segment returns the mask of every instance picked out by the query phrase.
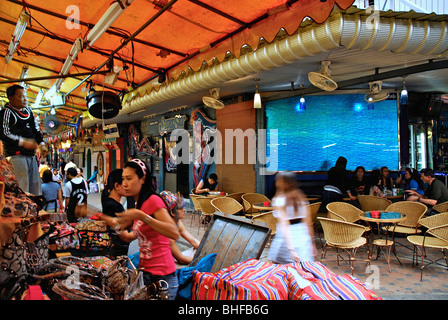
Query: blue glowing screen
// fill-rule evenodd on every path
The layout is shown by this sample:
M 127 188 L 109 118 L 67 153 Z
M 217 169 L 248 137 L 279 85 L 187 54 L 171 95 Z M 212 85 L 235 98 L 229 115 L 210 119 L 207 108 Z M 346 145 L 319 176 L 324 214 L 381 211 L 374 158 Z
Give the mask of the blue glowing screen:
M 389 100 L 373 103 L 367 103 L 364 99 L 364 95 L 355 94 L 333 95 L 306 96 L 306 108 L 300 106 L 300 97 L 294 97 L 265 103 L 267 120 L 267 147 L 266 152 L 268 159 L 271 155 L 271 129 L 278 129 L 278 170 L 307 171 L 327 171 L 333 166 L 340 155 L 348 159 L 347 170 L 353 170 L 358 166 L 364 166 L 366 170 L 378 169 L 382 166 L 386 166 L 391 170 L 398 170 L 399 162 L 398 117 L 396 100 Z

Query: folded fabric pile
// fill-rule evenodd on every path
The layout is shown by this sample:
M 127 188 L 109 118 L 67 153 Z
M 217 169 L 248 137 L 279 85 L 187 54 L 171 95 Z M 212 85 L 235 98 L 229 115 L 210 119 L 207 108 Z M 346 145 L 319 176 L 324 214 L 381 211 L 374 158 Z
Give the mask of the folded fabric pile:
M 192 299 L 197 300 L 381 300 L 378 296 L 357 279 L 349 275 L 338 275 L 332 272 L 320 262 L 307 262 L 283 265 L 268 263 L 253 259 L 249 260 L 232 265 L 215 273 L 194 271 L 193 276 Z

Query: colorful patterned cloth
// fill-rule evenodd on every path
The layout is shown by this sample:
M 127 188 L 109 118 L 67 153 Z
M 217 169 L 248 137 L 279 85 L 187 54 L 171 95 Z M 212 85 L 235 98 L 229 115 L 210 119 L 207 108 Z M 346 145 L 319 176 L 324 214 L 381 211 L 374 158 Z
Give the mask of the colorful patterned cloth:
M 199 300 L 380 300 L 378 296 L 357 279 L 349 275 L 338 275 L 332 272 L 320 262 L 305 262 L 281 265 L 264 262 L 254 259 L 249 260 L 235 264 L 216 273 L 193 271 L 192 300 Z

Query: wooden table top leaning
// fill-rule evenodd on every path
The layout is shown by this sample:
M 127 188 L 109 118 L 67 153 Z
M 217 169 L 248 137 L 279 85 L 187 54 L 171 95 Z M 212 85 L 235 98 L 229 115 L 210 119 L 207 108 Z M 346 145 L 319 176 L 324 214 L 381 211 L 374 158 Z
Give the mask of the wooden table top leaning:
M 406 213 L 379 211 L 378 212 L 380 216 L 377 218 L 372 217 L 372 211 L 368 211 L 366 212 L 360 213 L 360 219 L 369 223 L 376 223 L 378 228 L 378 239 L 373 240 L 372 244 L 378 247 L 377 254 L 377 260 L 380 250 L 384 247 L 386 248 L 385 253 L 387 264 L 388 262 L 389 272 L 391 272 L 390 263 L 390 258 L 392 249 L 397 261 L 402 265 L 396 254 L 395 247 L 395 243 L 393 239 L 393 235 L 395 227 L 398 223 L 403 221 L 407 219 Z M 392 224 L 395 226 L 392 230 L 392 239 L 388 239 L 388 232 L 386 227 L 385 232 L 385 239 L 382 238 L 381 230 L 381 224 Z

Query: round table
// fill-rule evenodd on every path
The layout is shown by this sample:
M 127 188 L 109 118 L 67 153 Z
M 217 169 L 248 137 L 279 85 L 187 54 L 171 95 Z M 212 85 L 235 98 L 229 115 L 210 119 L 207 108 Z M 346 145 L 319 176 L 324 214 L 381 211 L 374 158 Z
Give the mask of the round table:
M 401 195 L 395 195 L 397 196 L 391 195 L 385 197 L 392 202 L 402 201 L 404 200 L 404 196 L 403 194 Z
M 259 202 L 261 203 L 254 203 L 252 206 L 254 209 L 264 211 L 270 211 L 274 210 L 274 208 L 271 203 L 272 202 L 268 202 L 268 203 L 266 206 L 264 202 Z
M 390 261 L 391 251 L 393 248 L 393 252 L 397 260 L 401 266 L 401 263 L 396 254 L 395 249 L 395 243 L 392 236 L 392 240 L 388 239 L 388 228 L 386 228 L 385 239 L 382 238 L 381 231 L 381 224 L 393 224 L 394 228 L 392 229 L 392 233 L 393 233 L 397 224 L 407 219 L 406 214 L 395 212 L 391 212 L 379 211 L 381 215 L 379 218 L 373 218 L 370 211 L 366 212 L 360 213 L 360 219 L 369 223 L 376 223 L 378 228 L 378 238 L 373 241 L 372 244 L 378 247 L 377 256 L 378 260 L 379 251 L 384 247 L 386 248 L 385 254 L 389 269 L 389 272 L 391 272 L 390 265 Z

